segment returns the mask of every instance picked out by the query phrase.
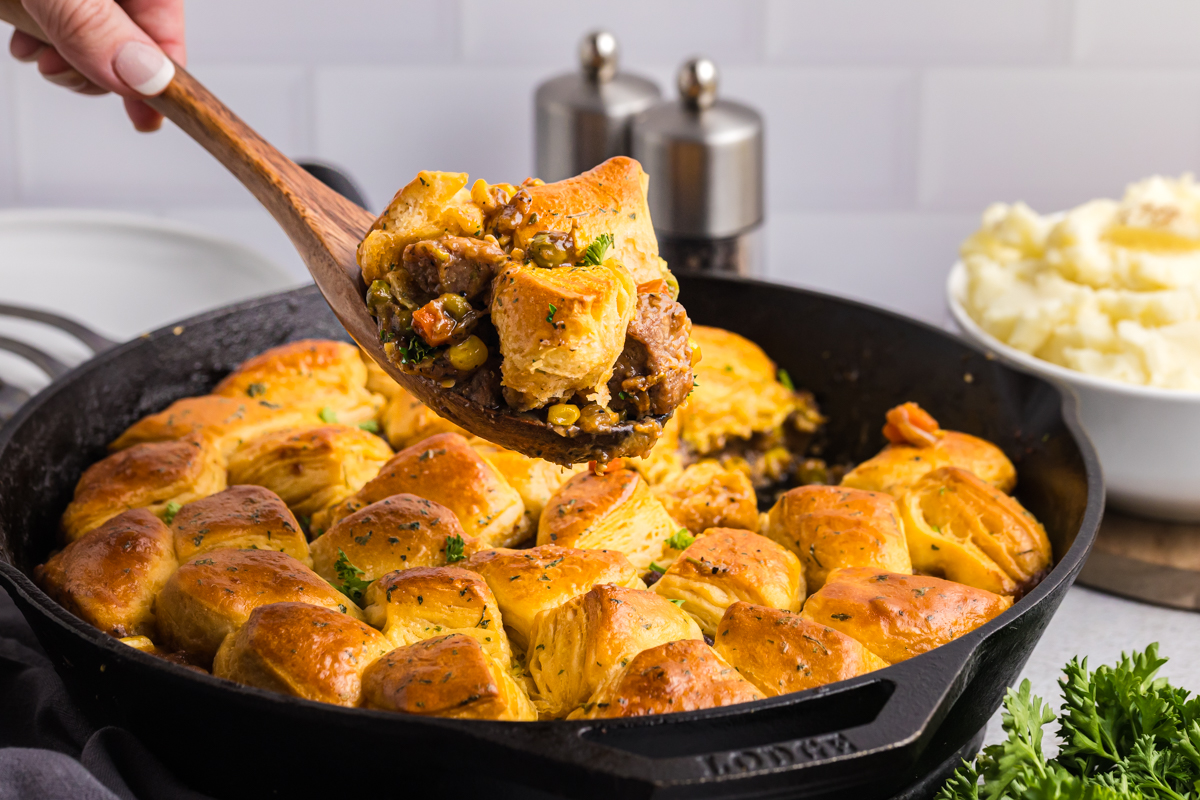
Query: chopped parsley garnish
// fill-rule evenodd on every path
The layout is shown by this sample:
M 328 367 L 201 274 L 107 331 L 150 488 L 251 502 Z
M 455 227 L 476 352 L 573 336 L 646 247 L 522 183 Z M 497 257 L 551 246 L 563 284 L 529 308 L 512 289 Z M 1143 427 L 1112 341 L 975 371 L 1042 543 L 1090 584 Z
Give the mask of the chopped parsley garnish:
M 464 553 L 465 543 L 461 535 L 456 534 L 446 538 L 446 559 L 447 563 L 453 563 L 464 560 L 466 557 Z
M 790 391 L 795 391 L 795 386 L 789 374 L 786 370 L 781 368 L 779 369 L 777 374 L 779 383 L 781 384 Z
M 583 256 L 582 265 L 592 265 L 597 266 L 603 263 L 608 249 L 612 247 L 614 243 L 614 238 L 610 233 L 605 233 L 600 235 L 588 245 Z
M 164 524 L 171 525 L 178 512 L 181 510 L 181 504 L 171 501 L 166 504 L 163 516 Z
M 380 429 L 377 421 L 373 420 L 367 420 L 362 422 L 358 423 L 358 427 L 363 430 L 373 433 L 378 433 Z
M 681 599 L 670 599 L 668 601 L 677 606 L 682 606 L 685 600 Z
M 549 312 L 545 320 L 549 323 L 552 323 L 557 310 L 556 306 L 553 304 L 548 304 Z
M 371 582 L 360 577 L 366 573 L 353 564 L 341 548 L 338 548 L 338 557 L 334 566 L 340 584 L 332 584 L 357 604 L 362 605 L 366 590 Z
M 337 423 L 337 413 L 331 408 L 327 406 L 320 409 L 319 413 L 319 417 L 323 422 L 330 423 Z
M 667 545 L 673 549 L 684 550 L 695 541 L 695 537 L 685 528 L 681 528 L 666 540 Z
M 248 385 L 246 392 L 247 395 L 252 398 L 265 394 L 267 388 L 265 384 L 259 382 L 255 382 Z
M 665 574 L 666 568 L 663 567 L 655 562 L 651 562 L 649 565 L 649 569 L 659 574 Z
M 417 335 L 409 336 L 406 343 L 400 344 L 397 348 L 402 364 L 419 363 L 436 354 L 437 348 L 429 345 Z

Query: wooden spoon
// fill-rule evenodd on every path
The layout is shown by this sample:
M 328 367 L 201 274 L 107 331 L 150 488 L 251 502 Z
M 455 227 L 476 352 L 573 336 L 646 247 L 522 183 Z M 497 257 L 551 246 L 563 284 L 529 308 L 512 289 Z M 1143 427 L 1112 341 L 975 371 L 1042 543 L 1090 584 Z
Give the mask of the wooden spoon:
M 350 335 L 391 377 L 436 412 L 475 435 L 524 454 L 566 465 L 592 460 L 603 462 L 626 455 L 640 455 L 654 441 L 628 423 L 596 436 L 580 432 L 568 438 L 539 419 L 505 408 L 491 409 L 441 387 L 437 381 L 403 372 L 387 358 L 379 341 L 377 327 L 364 302 L 365 287 L 356 259 L 356 248 L 374 221 L 374 215 L 325 186 L 263 139 L 181 67 L 176 64 L 174 79 L 161 94 L 144 100 L 193 138 L 236 176 L 266 208 L 291 239 L 328 304 Z M 0 0 L 0 19 L 43 41 L 49 40 L 17 0 Z

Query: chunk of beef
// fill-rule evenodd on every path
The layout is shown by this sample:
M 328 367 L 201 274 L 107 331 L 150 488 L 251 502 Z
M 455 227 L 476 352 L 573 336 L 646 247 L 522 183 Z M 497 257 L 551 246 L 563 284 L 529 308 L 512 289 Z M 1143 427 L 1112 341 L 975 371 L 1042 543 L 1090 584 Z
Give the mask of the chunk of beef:
M 669 413 L 683 401 L 692 388 L 692 348 L 690 340 L 691 323 L 683 307 L 671 298 L 664 284 L 658 282 L 649 288 L 640 287 L 635 315 L 627 329 L 624 349 L 615 366 L 609 386 L 613 399 L 611 405 L 614 410 L 624 410 L 630 418 L 638 418 L 651 414 L 656 416 Z
M 487 293 L 493 279 L 508 257 L 498 245 L 485 240 L 447 235 L 435 240 L 419 241 L 406 247 L 402 258 L 403 266 L 421 290 L 434 296 L 446 293 L 458 294 L 471 301 L 481 298 Z

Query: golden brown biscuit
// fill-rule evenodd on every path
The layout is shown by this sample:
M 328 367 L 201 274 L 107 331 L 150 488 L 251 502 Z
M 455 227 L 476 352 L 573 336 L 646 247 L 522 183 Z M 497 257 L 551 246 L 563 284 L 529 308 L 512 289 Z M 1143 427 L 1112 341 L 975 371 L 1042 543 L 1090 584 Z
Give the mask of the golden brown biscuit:
M 454 567 L 419 567 L 389 573 L 372 583 L 367 592 L 366 620 L 381 630 L 394 646 L 400 647 L 444 634 L 455 633 L 475 638 L 489 655 L 502 665 L 510 665 L 512 654 L 495 598 L 484 578 L 472 572 Z
M 283 552 L 307 566 L 311 566 L 308 544 L 300 525 L 282 500 L 269 490 L 256 486 L 236 486 L 184 506 L 175 514 L 172 525 L 176 553 L 183 562 L 217 549 L 253 549 Z
M 712 636 L 727 607 L 740 600 L 789 611 L 799 611 L 805 595 L 805 582 L 802 565 L 793 553 L 765 537 L 749 531 L 715 527 L 699 537 L 677 557 L 651 590 L 669 600 L 682 601 L 681 607 L 696 619 L 702 631 Z
M 565 483 L 550 499 L 538 520 L 537 545 L 551 544 L 584 549 L 610 549 L 622 552 L 636 568 L 644 571 L 661 552 L 663 541 L 679 529 L 644 480 L 635 470 L 618 468 L 599 476 L 591 472 L 578 474 Z
M 121 513 L 74 541 L 34 570 L 34 578 L 47 594 L 76 616 L 113 637 L 156 636 L 154 598 L 176 568 L 177 563 L 170 532 L 162 522 L 147 509 L 137 509 Z
M 835 629 L 855 639 L 884 661 L 898 663 L 947 643 L 992 619 L 1011 606 L 1011 598 L 938 578 L 892 573 L 864 567 L 837 569 L 829 574 L 825 586 L 806 600 L 802 614 L 803 618 Z
M 490 316 L 499 336 L 503 393 L 508 404 L 519 411 L 537 409 L 556 402 L 569 402 L 577 393 L 605 407 L 610 397 L 608 382 L 625 343 L 626 331 L 636 309 L 637 285 L 627 268 L 618 261 L 611 259 L 601 264 L 546 269 L 535 264 L 511 264 L 496 278 Z
M 609 584 L 636 589 L 646 589 L 637 571 L 624 555 L 616 551 L 600 550 L 584 550 L 552 545 L 544 545 L 524 550 L 499 549 L 485 550 L 475 554 L 459 565 L 482 576 L 487 582 L 497 600 L 504 624 L 513 642 L 523 650 L 527 647 L 537 614 L 560 605 L 573 597 L 583 594 L 599 584 Z
M 525 691 L 511 675 L 505 665 L 490 657 L 475 638 L 458 633 L 429 639 L 390 651 L 371 665 L 363 675 L 363 698 L 365 708 L 428 716 L 468 719 L 532 721 L 537 719 L 537 714 Z
M 626 666 L 614 674 L 593 696 L 590 701 L 572 713 L 571 718 L 618 718 L 682 712 L 730 705 L 764 699 L 764 694 L 742 676 L 716 652 L 702 641 L 686 640 L 671 642 L 647 649 L 634 656 Z
M 433 436 L 396 454 L 363 488 L 333 508 L 313 516 L 313 532 L 320 533 L 342 518 L 366 506 L 396 494 L 413 494 L 439 503 L 455 513 L 465 533 L 476 538 L 482 546 L 507 546 L 523 540 L 529 532 L 524 519 L 524 507 L 519 495 L 492 466 L 472 449 L 466 439 L 458 434 L 448 433 Z
M 470 437 L 469 433 L 453 423 L 439 416 L 419 400 L 402 388 L 398 388 L 393 394 L 382 413 L 382 422 L 383 430 L 391 446 L 399 450 L 410 446 L 439 433 L 457 433 Z
M 371 392 L 381 395 L 389 402 L 397 393 L 404 390 L 384 369 L 380 367 L 366 351 L 360 349 L 359 354 L 367 370 L 366 388 Z
M 681 639 L 702 639 L 702 634 L 694 620 L 673 604 L 651 592 L 601 584 L 561 605 L 541 612 L 536 616 L 527 654 L 528 668 L 537 690 L 534 702 L 542 716 L 562 718 L 580 706 L 616 672 L 628 664 L 634 655 L 656 645 Z
M 111 451 L 118 451 L 141 443 L 178 440 L 194 436 L 202 436 L 211 440 L 223 456 L 227 457 L 244 442 L 276 430 L 320 422 L 315 413 L 289 407 L 279 407 L 274 404 L 256 399 L 207 395 L 180 399 L 160 412 L 146 416 L 130 427 L 108 446 Z
M 319 427 L 276 431 L 247 442 L 230 457 L 228 463 L 229 481 L 234 484 L 252 484 L 265 487 L 278 494 L 297 516 L 306 517 L 340 502 L 358 490 L 373 477 L 394 453 L 381 438 L 356 426 L 327 425 Z
M 534 530 L 542 511 L 552 495 L 571 477 L 587 468 L 584 464 L 571 467 L 563 467 L 541 459 L 527 456 L 498 446 L 480 438 L 469 438 L 470 445 L 493 466 L 520 495 L 524 504 L 530 531 Z
M 244 362 L 214 387 L 213 394 L 242 399 L 246 398 L 317 412 L 325 423 L 355 424 L 375 419 L 383 406 L 384 398 L 366 389 L 367 370 L 355 345 L 329 340 L 300 340 L 272 348 Z
M 361 704 L 362 671 L 390 649 L 387 639 L 375 629 L 343 613 L 307 603 L 282 602 L 256 607 L 239 630 L 227 636 L 214 658 L 213 675 L 238 683 L 305 699 L 352 707 Z
M 1019 502 L 964 469 L 947 467 L 928 473 L 901 496 L 900 508 L 914 569 L 1000 594 L 1023 594 L 1035 585 L 1052 565 L 1052 551 L 1044 528 Z
M 689 466 L 684 471 L 654 487 L 654 492 L 672 519 L 696 535 L 714 527 L 735 528 L 756 531 L 760 522 L 756 496 L 752 483 L 744 472 L 722 466 L 718 461 L 709 459 Z
M 351 601 L 308 568 L 287 554 L 273 551 L 219 549 L 198 556 L 182 564 L 157 595 L 156 610 L 160 639 L 171 649 L 182 651 L 198 663 L 208 667 L 225 637 L 242 626 L 256 607 L 279 602 L 303 602 L 339 611 L 361 620 L 362 614 Z
M 998 447 L 984 440 L 964 433 L 942 430 L 935 419 L 916 404 L 909 402 L 888 411 L 884 433 L 890 442 L 879 454 L 860 464 L 843 477 L 842 486 L 884 492 L 897 496 L 929 472 L 947 466 L 956 466 L 967 470 L 1004 492 L 1011 492 L 1017 483 L 1015 467 Z
M 193 437 L 188 439 L 139 444 L 112 454 L 88 468 L 77 482 L 73 499 L 63 514 L 62 527 L 68 541 L 74 540 L 125 510 L 133 508 L 147 508 L 159 518 L 168 516 L 183 505 L 223 490 L 226 486 L 226 472 L 219 450 L 205 439 Z
M 450 510 L 432 501 L 409 494 L 398 494 L 372 504 L 344 518 L 310 545 L 315 569 L 319 575 L 336 584 L 346 579 L 339 572 L 338 562 L 345 557 L 341 569 L 344 573 L 350 564 L 360 581 L 373 581 L 392 571 L 420 567 L 435 567 L 455 563 L 474 553 L 479 547 L 477 540 L 463 533 L 457 518 Z
M 311 543 L 315 571 L 326 579 L 336 584 L 346 579 L 342 573 L 349 569 L 363 582 L 368 583 L 392 571 L 418 567 L 446 566 L 462 560 L 479 549 L 479 541 L 463 532 L 456 516 L 448 509 L 435 502 L 409 494 L 398 494 L 372 504 L 344 518 Z
M 744 337 L 722 329 L 694 324 L 691 336 L 703 354 L 695 369 L 695 386 L 685 406 L 679 409 L 681 440 L 697 454 L 704 455 L 715 453 L 733 441 L 744 440 L 780 429 L 799 406 L 799 396 L 778 381 L 776 366 L 760 347 Z
M 794 552 L 803 562 L 808 592 L 814 592 L 823 585 L 829 572 L 840 567 L 866 566 L 892 572 L 911 573 L 913 569 L 896 502 L 891 495 L 842 487 L 812 485 L 794 488 L 782 495 L 768 514 L 763 534 Z
M 738 601 L 728 608 L 718 627 L 714 640 L 715 651 L 767 696 L 774 696 L 803 690 L 851 678 L 886 667 L 887 663 L 875 655 L 854 639 L 829 627 L 806 620 L 794 613 Z

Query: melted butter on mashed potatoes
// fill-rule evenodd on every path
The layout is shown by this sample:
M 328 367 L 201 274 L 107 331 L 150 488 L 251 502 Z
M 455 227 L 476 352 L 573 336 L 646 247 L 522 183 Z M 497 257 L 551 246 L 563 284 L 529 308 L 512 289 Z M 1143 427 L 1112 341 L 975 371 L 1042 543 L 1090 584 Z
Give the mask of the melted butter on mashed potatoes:
M 1200 188 L 1189 173 L 1176 180 L 1156 176 L 1129 186 L 1122 201 L 1094 200 L 1057 216 L 1040 216 L 1023 204 L 995 204 L 984 213 L 982 227 L 964 243 L 961 253 L 969 277 L 965 305 L 972 318 L 1000 341 L 1050 362 L 1092 375 L 1153 387 L 1200 390 Z

